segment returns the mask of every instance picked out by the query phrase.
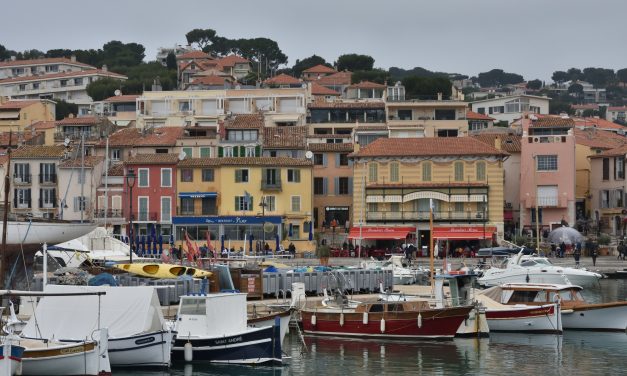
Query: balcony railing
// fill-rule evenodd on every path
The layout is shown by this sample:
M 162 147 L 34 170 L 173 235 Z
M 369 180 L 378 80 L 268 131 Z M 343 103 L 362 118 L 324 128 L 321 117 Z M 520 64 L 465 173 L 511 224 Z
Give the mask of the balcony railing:
M 367 212 L 367 220 L 372 221 L 429 221 L 430 211 L 406 211 L 402 212 L 380 211 L 376 212 Z M 483 211 L 466 211 L 462 212 L 450 211 L 437 211 L 433 212 L 433 221 L 458 221 L 479 222 L 483 222 L 486 215 Z
M 32 180 L 32 175 L 30 174 L 14 174 L 13 177 L 13 183 L 16 185 L 20 185 L 31 184 Z
M 158 212 L 136 212 L 131 215 L 132 220 L 138 222 L 157 221 L 158 216 Z
M 106 210 L 102 209 L 96 209 L 93 214 L 95 219 L 96 218 L 122 218 L 124 217 L 123 212 L 121 209 L 110 209 Z
M 199 209 L 195 209 L 177 208 L 177 216 L 214 216 L 218 215 L 218 211 L 216 206 L 212 208 L 204 209 L 205 210 Z
M 261 182 L 261 189 L 264 190 L 276 190 L 281 191 L 282 189 L 281 179 L 277 179 L 269 180 L 263 179 Z
M 43 185 L 47 185 L 48 184 L 52 185 L 56 185 L 57 181 L 57 175 L 55 174 L 45 174 L 43 175 L 39 175 L 39 183 Z

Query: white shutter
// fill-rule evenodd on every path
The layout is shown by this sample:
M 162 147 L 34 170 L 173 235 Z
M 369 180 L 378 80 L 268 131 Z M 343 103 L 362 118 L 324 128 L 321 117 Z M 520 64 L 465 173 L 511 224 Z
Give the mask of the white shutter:
M 215 100 L 203 100 L 201 105 L 202 111 L 202 115 L 216 115 L 217 113 L 217 101 Z

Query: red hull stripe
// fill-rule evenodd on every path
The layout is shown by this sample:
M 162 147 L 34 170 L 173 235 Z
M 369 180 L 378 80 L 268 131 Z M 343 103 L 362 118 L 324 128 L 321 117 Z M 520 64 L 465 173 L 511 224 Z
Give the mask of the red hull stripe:
M 486 311 L 486 319 L 511 319 L 533 317 L 552 315 L 554 314 L 554 305 L 549 307 L 542 307 L 519 310 L 490 310 Z

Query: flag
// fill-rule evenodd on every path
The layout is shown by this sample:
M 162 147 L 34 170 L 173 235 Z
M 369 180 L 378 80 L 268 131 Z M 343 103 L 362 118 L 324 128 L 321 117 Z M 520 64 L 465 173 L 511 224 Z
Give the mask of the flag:
M 194 248 L 190 239 L 188 235 L 187 231 L 185 231 L 185 242 L 187 249 L 187 258 L 189 263 L 193 262 L 194 256 Z

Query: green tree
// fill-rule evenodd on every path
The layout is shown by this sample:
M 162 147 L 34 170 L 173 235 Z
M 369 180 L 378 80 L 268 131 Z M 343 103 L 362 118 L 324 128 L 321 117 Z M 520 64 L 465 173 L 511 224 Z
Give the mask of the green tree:
M 78 105 L 76 104 L 67 102 L 63 100 L 56 100 L 56 107 L 55 111 L 56 115 L 55 120 L 61 120 L 67 117 L 72 113 L 75 117 L 78 113 Z
M 338 71 L 342 71 L 347 70 L 352 72 L 359 71 L 368 71 L 373 69 L 374 62 L 375 60 L 371 56 L 358 54 L 345 54 L 338 57 L 336 64 Z
M 559 83 L 565 82 L 569 80 L 569 76 L 567 72 L 563 71 L 555 71 L 554 73 L 553 71 L 552 77 L 551 77 L 554 82 Z
M 122 81 L 111 78 L 102 78 L 87 85 L 86 91 L 89 96 L 95 101 L 101 101 L 114 95 L 115 90 L 122 88 Z
M 444 98 L 449 98 L 452 93 L 452 85 L 449 79 L 444 77 L 423 77 L 411 76 L 403 79 L 402 82 L 405 87 L 406 95 L 406 99 L 422 99 L 427 98 L 432 99 L 436 97 L 438 93 L 442 93 Z
M 558 100 L 551 100 L 549 103 L 549 113 L 558 115 L 561 113 L 566 113 L 570 115 L 572 115 L 574 112 L 570 102 Z
M 567 70 L 568 80 L 573 81 L 581 80 L 583 76 L 583 75 L 580 69 L 576 68 L 571 68 Z
M 481 86 L 484 87 L 498 86 L 512 84 L 516 84 L 524 81 L 523 76 L 513 73 L 509 73 L 505 72 L 501 69 L 494 69 L 488 72 L 479 73 L 478 77 L 478 81 Z
M 369 81 L 377 83 L 382 84 L 386 83 L 389 79 L 389 72 L 385 70 L 381 69 L 374 69 L 370 70 L 364 71 L 361 70 L 352 72 L 351 81 L 353 83 L 358 83 L 362 81 Z
M 177 68 L 176 56 L 175 55 L 173 52 L 170 52 L 166 57 L 166 67 L 171 70 L 176 70 Z
M 189 45 L 196 44 L 203 52 L 207 48 L 212 44 L 213 40 L 216 36 L 216 31 L 212 29 L 194 29 L 190 31 L 185 35 L 187 41 Z
M 14 54 L 14 51 L 9 50 L 4 46 L 0 44 L 0 61 L 6 60 L 11 58 L 10 57 Z
M 610 83 L 614 82 L 616 79 L 616 75 L 612 69 L 598 68 L 589 67 L 583 70 L 583 76 L 584 80 L 592 84 L 596 88 L 604 87 Z
M 533 90 L 537 90 L 541 89 L 543 84 L 541 80 L 537 79 L 529 81 L 528 80 L 526 87 L 529 89 Z
M 296 77 L 300 76 L 304 70 L 308 69 L 317 65 L 322 65 L 332 67 L 331 64 L 327 63 L 325 59 L 315 54 L 302 60 L 296 60 L 296 62 L 292 68 L 292 74 Z
M 627 83 L 627 68 L 624 68 L 617 71 L 616 74 L 618 81 L 622 82 L 623 83 Z M 0 49 L 1 50 L 1 47 Z M 1 52 L 0 53 L 1 55 Z
M 74 55 L 74 51 L 69 49 L 50 49 L 52 50 L 48 50 L 45 54 L 45 57 L 50 58 L 54 58 L 69 57 L 73 55 Z
M 568 93 L 573 94 L 574 94 L 578 97 L 582 95 L 583 93 L 583 86 L 580 84 L 576 83 L 571 85 L 568 87 Z

